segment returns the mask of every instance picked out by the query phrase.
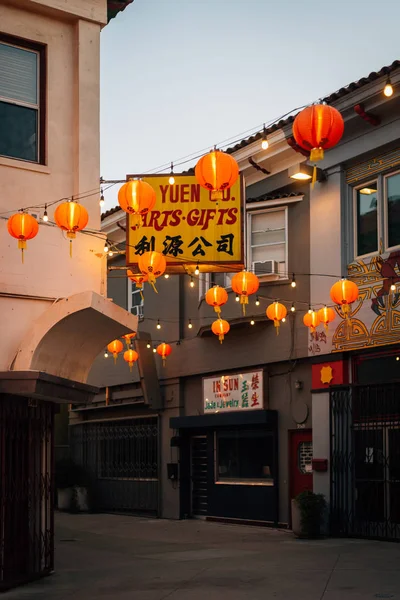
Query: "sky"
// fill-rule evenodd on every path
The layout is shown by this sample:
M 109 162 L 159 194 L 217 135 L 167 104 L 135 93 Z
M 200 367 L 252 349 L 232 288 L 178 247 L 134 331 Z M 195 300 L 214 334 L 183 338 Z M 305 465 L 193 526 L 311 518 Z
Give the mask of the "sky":
M 223 148 L 226 140 L 238 141 L 295 108 L 313 102 L 346 85 L 400 58 L 398 27 L 400 19 L 400 2 L 395 0 L 233 0 L 136 0 L 111 22 L 101 33 L 101 174 L 104 179 L 124 179 L 127 173 L 161 172 L 159 167 L 208 150 L 216 144 Z M 116 205 L 118 185 L 106 192 L 104 211 Z M 175 171 L 187 169 L 193 163 L 186 163 Z

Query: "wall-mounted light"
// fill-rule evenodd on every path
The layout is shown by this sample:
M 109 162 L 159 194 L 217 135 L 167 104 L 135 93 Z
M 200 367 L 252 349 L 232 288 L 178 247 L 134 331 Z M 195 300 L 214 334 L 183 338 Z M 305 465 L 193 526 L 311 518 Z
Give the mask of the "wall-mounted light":
M 371 195 L 377 192 L 377 189 L 366 187 L 359 190 L 359 193 L 365 195 Z
M 295 180 L 300 181 L 307 181 L 312 179 L 313 173 L 313 167 L 304 163 L 300 163 L 293 166 L 288 169 L 288 173 L 289 177 Z

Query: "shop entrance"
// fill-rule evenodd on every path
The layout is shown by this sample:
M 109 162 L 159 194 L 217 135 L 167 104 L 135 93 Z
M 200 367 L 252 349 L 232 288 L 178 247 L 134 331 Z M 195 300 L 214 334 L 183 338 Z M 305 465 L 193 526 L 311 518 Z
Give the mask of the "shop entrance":
M 207 436 L 195 436 L 191 437 L 191 507 L 192 515 L 195 516 L 207 515 L 208 503 L 207 459 Z
M 312 430 L 297 430 L 290 432 L 290 493 L 291 499 L 295 497 L 302 492 L 308 490 L 312 491 L 313 487 L 312 464 L 313 449 L 312 448 Z

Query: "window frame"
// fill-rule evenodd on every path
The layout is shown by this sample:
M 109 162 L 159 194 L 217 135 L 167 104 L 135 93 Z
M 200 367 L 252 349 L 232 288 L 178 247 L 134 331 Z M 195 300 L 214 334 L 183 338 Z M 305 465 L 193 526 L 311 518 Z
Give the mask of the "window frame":
M 42 44 L 0 32 L 0 43 L 27 51 L 36 53 L 38 57 L 37 64 L 37 79 L 38 101 L 37 107 L 31 104 L 17 100 L 12 100 L 0 96 L 0 101 L 9 104 L 37 110 L 37 160 L 32 161 L 25 159 L 3 154 L 0 154 L 0 157 L 30 164 L 47 165 L 47 147 L 46 143 L 47 135 L 47 121 L 46 117 L 47 113 L 47 46 Z
M 289 253 L 288 218 L 288 205 L 282 205 L 275 207 L 257 209 L 255 206 L 254 209 L 247 209 L 246 214 L 246 230 L 247 234 L 246 245 L 246 264 L 248 270 L 252 271 L 253 260 L 251 239 L 252 235 L 252 216 L 255 215 L 276 212 L 284 212 L 285 232 L 285 241 L 283 242 L 285 246 L 285 271 L 281 276 L 278 272 L 278 279 L 271 281 L 270 276 L 269 274 L 262 275 L 258 275 L 260 281 L 270 281 L 273 283 L 276 281 L 285 281 L 289 279 L 288 259 Z M 278 245 L 278 243 L 274 244 L 270 244 L 271 246 Z
M 390 172 L 382 175 L 382 181 L 381 185 L 382 189 L 383 209 L 383 218 L 382 220 L 383 224 L 384 234 L 382 238 L 384 247 L 383 250 L 385 252 L 391 252 L 400 249 L 400 244 L 393 246 L 389 246 L 389 234 L 388 211 L 388 203 L 387 184 L 387 180 L 391 177 L 400 174 L 400 168 L 395 171 Z M 379 195 L 379 188 L 378 193 Z M 378 201 L 379 203 L 379 196 Z
M 128 303 L 127 301 L 128 311 L 132 314 L 133 314 L 132 309 L 137 306 L 143 308 L 144 306 L 144 297 L 139 298 L 141 300 L 140 304 L 133 304 L 132 299 L 132 297 L 134 293 L 138 294 L 142 293 L 143 297 L 144 295 L 144 291 L 143 289 L 139 289 L 133 290 L 133 285 L 137 286 L 134 282 L 128 279 Z M 143 311 L 138 311 L 138 315 L 137 313 L 138 318 L 143 319 L 144 317 L 144 311 L 142 310 Z
M 381 238 L 382 240 L 381 221 L 380 214 L 381 210 L 380 201 L 380 188 L 379 175 L 376 178 L 363 182 L 364 183 L 353 187 L 353 232 L 354 236 L 353 245 L 353 252 L 355 260 L 371 257 L 379 253 Z M 357 199 L 358 191 L 370 185 L 371 184 L 376 184 L 377 192 L 377 250 L 364 254 L 358 254 L 358 230 L 357 207 Z

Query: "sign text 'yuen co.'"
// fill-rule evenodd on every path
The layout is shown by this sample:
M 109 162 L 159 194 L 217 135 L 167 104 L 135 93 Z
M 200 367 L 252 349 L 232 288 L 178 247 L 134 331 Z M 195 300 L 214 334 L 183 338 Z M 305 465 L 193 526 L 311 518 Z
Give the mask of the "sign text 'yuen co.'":
M 154 209 L 143 217 L 142 225 L 138 229 L 133 226 L 130 215 L 127 215 L 127 247 L 126 252 L 127 264 L 136 270 L 138 260 L 141 254 L 148 251 L 162 252 L 167 260 L 167 273 L 182 273 L 187 265 L 198 265 L 201 272 L 213 272 L 244 268 L 243 243 L 243 228 L 242 210 L 243 182 L 241 178 L 229 189 L 224 192 L 223 199 L 218 201 L 211 200 L 211 194 L 199 185 L 194 176 L 175 175 L 175 184 L 169 185 L 169 175 L 164 176 L 143 176 L 142 180 L 150 184 L 156 192 L 157 199 Z

